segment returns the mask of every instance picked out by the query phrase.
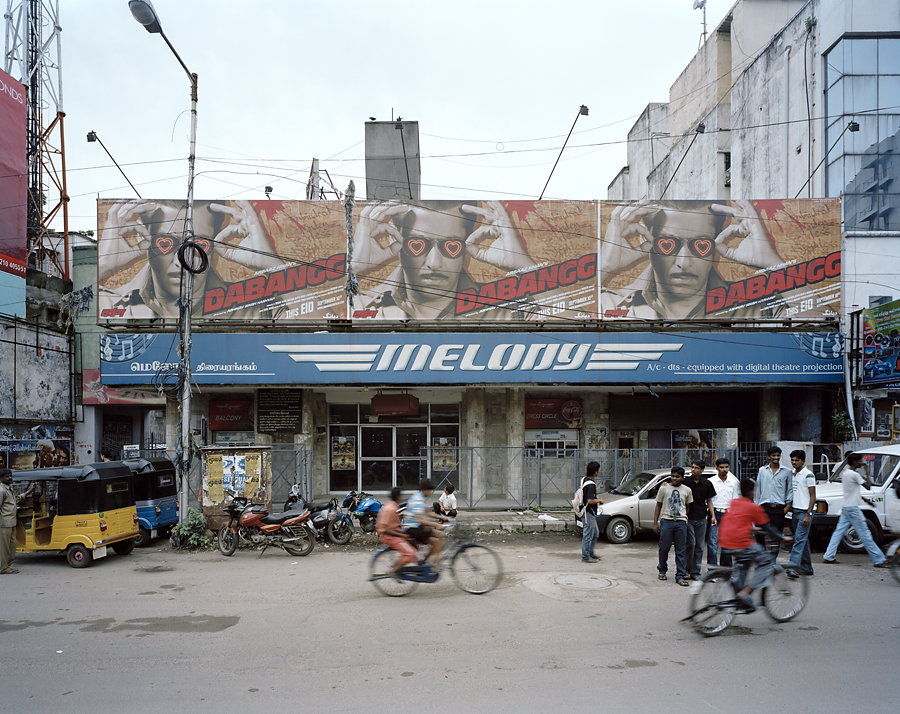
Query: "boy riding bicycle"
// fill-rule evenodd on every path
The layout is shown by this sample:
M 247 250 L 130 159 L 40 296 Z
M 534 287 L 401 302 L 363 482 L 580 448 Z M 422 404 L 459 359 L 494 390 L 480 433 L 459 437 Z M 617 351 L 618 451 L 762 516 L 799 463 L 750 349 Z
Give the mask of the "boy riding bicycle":
M 719 526 L 719 545 L 734 561 L 737 574 L 737 599 L 743 611 L 748 613 L 754 611 L 755 607 L 750 596 L 754 590 L 767 586 L 773 574 L 776 556 L 755 542 L 752 533 L 755 524 L 775 538 L 788 542 L 794 539 L 790 536 L 784 536 L 772 526 L 764 509 L 753 501 L 755 494 L 755 482 L 751 479 L 741 479 L 741 497 L 732 499 L 727 516 Z M 749 585 L 743 582 L 748 568 L 752 564 L 756 565 Z
M 402 527 L 398 511 L 401 492 L 401 487 L 393 487 L 391 491 L 391 500 L 384 504 L 377 515 L 376 524 L 376 532 L 382 543 L 399 552 L 401 556 L 393 569 L 395 573 L 405 566 L 416 563 L 418 556 L 417 547 L 410 541 L 406 532 Z

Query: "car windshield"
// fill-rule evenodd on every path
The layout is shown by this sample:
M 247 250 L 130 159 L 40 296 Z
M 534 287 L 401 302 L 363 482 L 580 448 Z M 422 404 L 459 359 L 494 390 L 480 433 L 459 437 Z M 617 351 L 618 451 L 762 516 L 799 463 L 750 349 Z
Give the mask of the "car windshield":
M 856 452 L 863 457 L 863 465 L 860 469 L 860 473 L 863 477 L 868 476 L 871 480 L 873 485 L 880 486 L 888 482 L 900 462 L 900 456 L 889 454 L 875 454 L 863 452 Z M 840 483 L 842 479 L 842 474 L 848 468 L 846 458 L 835 470 L 828 480 L 833 483 Z
M 612 489 L 611 493 L 622 495 L 635 495 L 648 483 L 655 478 L 655 474 L 644 472 L 626 479 L 622 484 Z

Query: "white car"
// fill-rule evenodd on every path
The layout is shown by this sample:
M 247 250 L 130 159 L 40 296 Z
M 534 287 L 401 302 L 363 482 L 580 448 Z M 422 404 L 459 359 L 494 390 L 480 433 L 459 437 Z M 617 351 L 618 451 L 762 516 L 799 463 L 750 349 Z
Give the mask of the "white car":
M 608 492 L 598 494 L 604 503 L 597 506 L 598 512 L 597 520 L 600 531 L 612 543 L 618 544 L 629 542 L 636 531 L 652 531 L 657 494 L 660 484 L 668 481 L 671 473 L 671 468 L 644 471 L 628 478 L 621 484 Z M 707 467 L 702 474 L 709 479 L 717 474 L 715 468 Z M 684 484 L 690 477 L 690 470 L 686 469 Z M 582 527 L 581 519 L 576 519 L 576 526 Z
M 886 530 L 900 533 L 900 525 L 897 521 L 899 513 L 897 487 L 900 482 L 900 444 L 863 450 L 853 452 L 862 455 L 864 465 L 860 475 L 869 477 L 872 483 L 871 490 L 862 489 L 862 496 L 871 500 L 872 506 L 864 501 L 861 510 L 866 518 L 871 535 L 878 544 Z M 816 513 L 813 524 L 814 531 L 833 530 L 839 517 L 843 500 L 841 476 L 847 466 L 845 458 L 833 471 L 827 482 L 816 485 Z M 842 547 L 849 552 L 863 552 L 862 543 L 854 530 L 850 529 L 842 540 Z

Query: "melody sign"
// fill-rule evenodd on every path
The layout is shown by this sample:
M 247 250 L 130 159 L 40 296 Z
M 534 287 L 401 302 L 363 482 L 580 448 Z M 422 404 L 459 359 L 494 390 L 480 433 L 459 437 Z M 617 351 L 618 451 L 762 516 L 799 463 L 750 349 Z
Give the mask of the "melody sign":
M 841 382 L 843 344 L 837 334 L 733 333 L 453 333 L 404 335 L 390 334 L 194 334 L 192 381 L 203 384 L 422 384 L 555 383 L 609 384 L 634 383 L 766 383 L 779 382 L 802 383 Z M 103 384 L 149 384 L 160 369 L 171 366 L 164 341 L 150 341 L 128 358 L 101 362 Z

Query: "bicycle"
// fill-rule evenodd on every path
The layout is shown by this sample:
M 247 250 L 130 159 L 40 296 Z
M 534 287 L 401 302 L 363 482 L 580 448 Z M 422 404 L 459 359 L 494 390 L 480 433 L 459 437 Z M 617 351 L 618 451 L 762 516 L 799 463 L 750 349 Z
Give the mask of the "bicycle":
M 411 593 L 419 583 L 435 583 L 439 578 L 441 573 L 449 568 L 453 580 L 460 589 L 471 594 L 485 594 L 498 587 L 503 575 L 502 563 L 498 555 L 488 546 L 460 538 L 449 533 L 453 527 L 447 529 L 448 533 L 441 557 L 436 568 L 428 564 L 407 565 L 394 573 L 398 559 L 403 556 L 400 552 L 389 547 L 385 547 L 376 552 L 370 562 L 370 581 L 382 594 L 393 597 L 401 597 Z
M 695 630 L 707 637 L 718 635 L 730 625 L 736 615 L 744 613 L 743 604 L 736 598 L 739 588 L 737 568 L 714 567 L 691 585 L 689 607 L 690 614 L 681 621 L 690 623 Z M 809 588 L 809 578 L 800 575 L 794 566 L 775 563 L 775 571 L 768 586 L 759 589 L 761 605 L 775 622 L 786 622 L 798 615 L 808 602 Z

